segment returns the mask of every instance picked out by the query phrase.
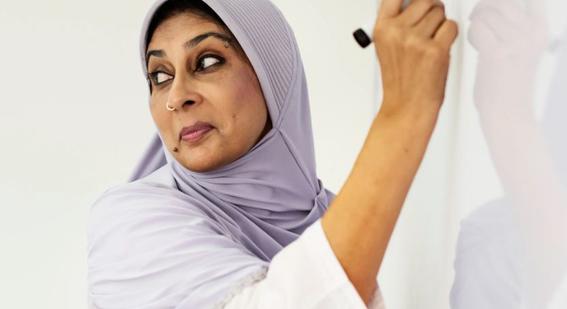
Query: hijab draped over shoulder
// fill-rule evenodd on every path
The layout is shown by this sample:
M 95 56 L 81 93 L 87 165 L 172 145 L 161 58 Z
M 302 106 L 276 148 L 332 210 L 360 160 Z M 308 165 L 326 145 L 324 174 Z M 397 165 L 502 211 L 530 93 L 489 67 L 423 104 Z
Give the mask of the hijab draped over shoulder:
M 216 303 L 240 280 L 266 268 L 275 254 L 298 237 L 309 226 L 322 216 L 334 196 L 317 177 L 307 85 L 300 53 L 292 30 L 281 12 L 269 0 L 203 0 L 223 21 L 234 35 L 246 54 L 259 80 L 273 127 L 250 151 L 237 160 L 210 172 L 196 173 L 179 164 L 163 144 L 160 134 L 156 133 L 135 169 L 128 183 L 111 188 L 104 192 L 91 208 L 88 231 L 89 297 L 93 305 L 106 308 L 106 304 L 135 304 L 137 308 L 156 307 L 206 308 Z M 167 0 L 158 0 L 146 15 L 141 34 L 140 51 L 142 67 L 146 74 L 146 52 L 148 27 L 157 10 Z

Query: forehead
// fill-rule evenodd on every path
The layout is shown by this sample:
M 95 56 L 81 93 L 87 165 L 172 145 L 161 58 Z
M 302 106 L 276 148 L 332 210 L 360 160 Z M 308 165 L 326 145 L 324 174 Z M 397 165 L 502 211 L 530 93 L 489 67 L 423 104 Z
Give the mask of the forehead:
M 205 32 L 212 31 L 228 34 L 223 27 L 210 18 L 204 17 L 191 12 L 182 12 L 167 18 L 158 25 L 152 36 L 148 45 L 148 49 L 158 48 L 178 39 L 187 40 Z

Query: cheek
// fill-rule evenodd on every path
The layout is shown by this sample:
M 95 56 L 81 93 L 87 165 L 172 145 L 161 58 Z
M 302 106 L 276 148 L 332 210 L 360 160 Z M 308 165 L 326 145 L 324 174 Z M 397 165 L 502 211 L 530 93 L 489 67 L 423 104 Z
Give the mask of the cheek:
M 266 118 L 266 107 L 260 86 L 253 72 L 248 70 L 244 70 L 239 74 L 240 78 L 236 79 L 233 89 L 235 89 L 232 100 L 233 102 L 230 116 L 232 121 L 237 124 L 240 128 L 245 127 L 251 130 L 255 130 L 260 126 L 263 128 Z
M 171 123 L 172 123 L 171 116 L 165 108 L 161 108 L 159 101 L 152 100 L 150 108 L 151 114 L 155 124 L 160 132 L 161 136 L 164 138 L 165 142 L 169 144 L 173 142 Z
M 150 105 L 150 109 L 152 117 L 156 125 L 160 131 L 163 129 L 163 125 L 165 122 L 165 114 L 162 112 L 157 108 L 158 104 L 156 101 L 152 100 Z

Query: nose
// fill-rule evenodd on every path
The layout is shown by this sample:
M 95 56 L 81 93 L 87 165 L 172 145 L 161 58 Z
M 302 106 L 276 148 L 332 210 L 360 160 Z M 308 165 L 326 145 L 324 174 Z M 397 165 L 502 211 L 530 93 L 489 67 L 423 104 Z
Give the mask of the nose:
M 189 81 L 187 77 L 183 76 L 185 74 L 179 74 L 174 77 L 168 96 L 168 99 L 166 103 L 166 108 L 175 111 L 179 111 L 185 108 L 201 101 L 201 97 L 199 93 L 191 86 Z

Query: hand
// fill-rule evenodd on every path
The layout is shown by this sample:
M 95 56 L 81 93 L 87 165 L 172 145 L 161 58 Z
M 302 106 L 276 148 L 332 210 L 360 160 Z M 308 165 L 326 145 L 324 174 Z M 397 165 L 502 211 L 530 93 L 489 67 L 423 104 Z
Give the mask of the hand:
M 542 3 L 531 3 L 527 8 L 523 8 L 519 0 L 480 0 L 469 17 L 471 24 L 468 35 L 469 41 L 477 50 L 482 58 L 491 58 L 499 61 L 539 59 L 549 44 L 549 35 Z
M 470 15 L 471 24 L 468 34 L 469 41 L 475 47 L 479 54 L 475 86 L 475 105 L 481 113 L 507 113 L 520 110 L 527 113 L 531 108 L 532 103 L 531 99 L 538 66 L 548 46 L 549 36 L 542 3 L 536 3 L 532 0 L 526 11 L 517 0 L 481 0 Z
M 446 83 L 450 58 L 450 49 L 458 34 L 458 27 L 455 22 L 446 18 L 445 11 L 443 3 L 437 0 L 415 0 L 402 12 L 402 0 L 383 0 L 374 30 L 375 46 L 376 52 L 381 68 L 384 96 L 384 100 L 380 112 L 388 114 L 420 114 L 429 112 L 437 114 L 444 99 Z

